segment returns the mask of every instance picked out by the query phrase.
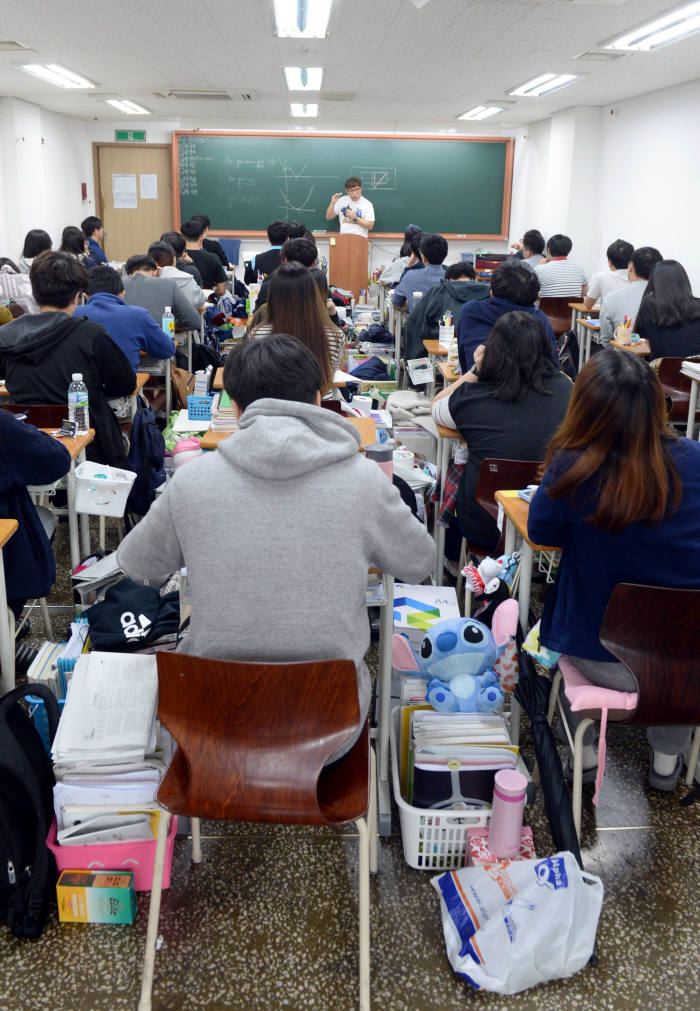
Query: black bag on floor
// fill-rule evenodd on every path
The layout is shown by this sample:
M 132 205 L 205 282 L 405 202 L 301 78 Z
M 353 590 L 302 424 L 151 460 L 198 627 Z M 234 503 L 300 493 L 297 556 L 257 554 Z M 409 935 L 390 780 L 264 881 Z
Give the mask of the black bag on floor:
M 48 717 L 50 740 L 54 737 L 59 717 L 59 710 L 55 697 L 45 685 L 29 682 L 14 689 L 0 699 L 0 915 L 8 923 L 13 934 L 18 937 L 35 939 L 41 935 L 47 918 L 49 901 L 54 892 L 57 875 L 55 861 L 45 842 L 53 815 L 53 786 L 55 782 L 51 763 L 38 731 L 20 701 L 27 695 L 38 695 L 44 700 Z
M 579 346 L 577 334 L 575 330 L 569 330 L 564 333 L 558 338 L 557 343 L 560 369 L 574 382 L 578 374 Z

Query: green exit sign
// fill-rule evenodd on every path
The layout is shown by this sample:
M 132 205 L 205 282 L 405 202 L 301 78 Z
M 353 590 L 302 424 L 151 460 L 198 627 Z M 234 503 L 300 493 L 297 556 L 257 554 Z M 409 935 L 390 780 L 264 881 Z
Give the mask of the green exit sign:
M 140 142 L 146 142 L 146 130 L 115 130 L 115 141 Z

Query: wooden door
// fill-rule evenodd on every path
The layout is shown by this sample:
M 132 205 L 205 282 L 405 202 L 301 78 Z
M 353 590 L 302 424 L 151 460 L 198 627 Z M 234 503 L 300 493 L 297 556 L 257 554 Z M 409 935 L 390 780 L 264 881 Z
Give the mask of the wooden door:
M 104 247 L 109 261 L 125 261 L 133 254 L 146 254 L 148 247 L 164 232 L 172 229 L 172 192 L 170 145 L 157 145 L 111 144 L 94 144 L 95 188 L 98 196 L 97 212 L 105 227 Z

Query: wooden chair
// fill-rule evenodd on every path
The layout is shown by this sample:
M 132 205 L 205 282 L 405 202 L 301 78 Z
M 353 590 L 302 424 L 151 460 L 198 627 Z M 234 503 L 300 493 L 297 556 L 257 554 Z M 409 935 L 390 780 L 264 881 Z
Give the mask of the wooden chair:
M 51 404 L 29 404 L 1 403 L 2 409 L 15 414 L 26 414 L 28 422 L 38 428 L 45 428 L 60 429 L 62 423 L 68 416 L 68 409 L 66 404 L 55 405 Z
M 370 747 L 368 723 L 361 729 L 355 665 L 349 660 L 278 664 L 227 662 L 165 652 L 157 653 L 159 684 L 158 717 L 179 745 L 156 794 L 162 808 L 159 824 L 139 1011 L 150 1011 L 166 839 L 171 813 L 192 816 L 192 861 L 201 861 L 199 818 L 336 826 L 354 820 L 359 833 L 360 1008 L 369 1010 L 369 871 L 376 871 L 376 822 L 374 757 Z M 327 768 L 324 763 L 360 729 L 360 737 L 347 754 Z
M 698 360 L 698 356 L 687 356 L 685 357 L 665 357 L 660 360 L 658 371 L 658 377 L 663 387 L 666 398 L 669 421 L 676 423 L 687 423 L 691 386 L 691 380 L 681 372 L 682 362 L 688 360 Z
M 571 315 L 570 302 L 580 300 L 580 293 L 579 296 L 547 297 L 541 297 L 539 300 L 539 308 L 547 316 L 554 331 L 555 336 L 558 337 L 571 328 Z
M 653 586 L 622 583 L 616 586 L 610 598 L 601 625 L 599 637 L 603 646 L 630 669 L 638 684 L 638 693 L 602 689 L 587 682 L 571 662 L 562 658 L 552 684 L 548 718 L 551 723 L 557 704 L 573 751 L 573 802 L 575 827 L 580 838 L 583 738 L 586 728 L 596 721 L 600 721 L 601 748 L 599 752 L 599 770 L 605 756 L 605 731 L 607 720 L 645 726 L 654 725 L 687 725 L 696 727 L 688 768 L 687 783 L 692 783 L 700 749 L 700 669 L 697 658 L 697 631 L 700 624 L 700 590 L 662 588 Z M 573 742 L 559 699 L 559 686 L 563 678 L 571 708 L 583 717 L 576 730 Z
M 495 500 L 495 492 L 500 490 L 525 488 L 530 484 L 537 483 L 541 461 L 501 460 L 487 457 L 481 464 L 475 498 L 477 503 L 497 521 L 498 515 L 498 506 Z M 497 556 L 503 554 L 505 545 L 505 524 L 503 524 L 498 546 L 493 552 L 488 552 L 476 545 L 468 545 L 466 539 L 462 539 L 457 587 L 457 597 L 461 596 L 463 576 L 462 570 L 466 561 L 467 549 L 480 557 L 485 557 L 489 554 Z M 465 593 L 465 615 L 470 614 L 471 602 L 471 594 L 468 589 Z

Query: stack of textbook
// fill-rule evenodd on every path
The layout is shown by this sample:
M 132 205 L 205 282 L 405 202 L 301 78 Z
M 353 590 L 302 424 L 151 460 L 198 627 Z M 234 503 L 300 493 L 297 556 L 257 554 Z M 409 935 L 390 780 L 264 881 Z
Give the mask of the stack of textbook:
M 227 393 L 224 391 L 215 395 L 212 403 L 211 418 L 211 430 L 221 432 L 232 432 L 238 429 L 238 425 L 233 406 Z
M 153 756 L 156 743 L 157 669 L 155 656 L 92 652 L 79 656 L 68 687 L 68 696 L 52 748 L 56 778 L 53 794 L 58 845 L 82 845 L 142 839 L 152 840 L 157 822 L 155 794 L 164 768 L 163 763 Z

